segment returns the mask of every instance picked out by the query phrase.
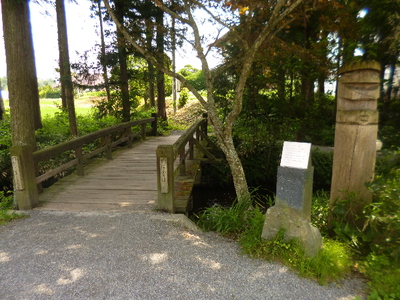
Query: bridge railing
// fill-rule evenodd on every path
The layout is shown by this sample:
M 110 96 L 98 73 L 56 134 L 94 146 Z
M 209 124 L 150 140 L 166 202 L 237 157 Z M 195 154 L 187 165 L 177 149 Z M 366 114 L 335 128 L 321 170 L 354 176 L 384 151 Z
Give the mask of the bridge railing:
M 92 133 L 72 139 L 54 146 L 48 147 L 37 151 L 33 153 L 34 166 L 37 166 L 39 162 L 44 161 L 68 151 L 73 150 L 75 154 L 73 159 L 64 164 L 36 177 L 36 183 L 38 184 L 74 166 L 77 166 L 77 174 L 84 176 L 84 164 L 91 158 L 99 154 L 104 152 L 107 159 L 112 159 L 112 150 L 119 145 L 126 142 L 128 147 L 131 148 L 134 140 L 138 138 L 145 139 L 148 134 L 153 135 L 157 135 L 157 115 L 153 114 L 151 118 L 144 119 L 126 122 L 102 129 Z M 100 147 L 90 152 L 83 154 L 82 150 L 83 146 L 99 139 L 104 139 Z M 116 133 L 122 133 L 120 138 L 112 142 L 111 136 Z M 141 126 L 140 132 L 133 133 L 131 129 L 135 126 Z M 148 129 L 147 124 L 151 124 L 151 129 Z M 37 169 L 35 173 L 39 173 Z
M 190 172 L 194 173 L 194 170 L 187 170 L 187 160 L 191 161 L 195 159 L 195 146 L 199 149 L 202 155 L 206 155 L 210 160 L 216 160 L 216 158 L 209 152 L 201 141 L 205 141 L 207 144 L 212 143 L 207 136 L 207 116 L 205 113 L 202 119 L 197 121 L 172 145 L 159 145 L 157 149 L 157 176 L 158 198 L 158 209 L 165 210 L 174 214 L 177 210 L 175 201 L 177 189 L 175 182 L 177 176 L 184 177 Z M 194 180 L 193 178 L 189 180 Z

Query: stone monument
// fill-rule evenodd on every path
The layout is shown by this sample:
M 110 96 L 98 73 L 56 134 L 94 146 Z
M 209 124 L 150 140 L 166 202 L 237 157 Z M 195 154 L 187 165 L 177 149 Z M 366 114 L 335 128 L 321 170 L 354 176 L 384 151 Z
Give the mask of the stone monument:
M 262 238 L 269 240 L 274 238 L 282 227 L 285 231 L 285 240 L 298 239 L 304 249 L 307 256 L 315 256 L 322 247 L 322 238 L 319 230 L 310 224 L 311 211 L 313 173 L 314 169 L 311 165 L 311 143 L 284 142 L 281 161 L 281 164 L 278 169 L 275 206 L 268 208 L 262 234 Z

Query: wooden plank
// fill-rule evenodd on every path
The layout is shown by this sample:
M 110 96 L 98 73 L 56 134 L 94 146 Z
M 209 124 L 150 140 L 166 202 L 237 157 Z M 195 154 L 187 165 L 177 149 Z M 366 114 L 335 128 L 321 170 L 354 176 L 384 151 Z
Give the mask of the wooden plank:
M 104 158 L 94 159 L 85 169 L 85 176 L 80 176 L 73 174 L 62 179 L 39 195 L 39 200 L 42 204 L 38 209 L 47 210 L 113 210 L 140 209 L 150 210 L 156 208 L 157 190 L 156 159 L 156 148 L 161 144 L 172 144 L 180 137 L 177 135 L 174 136 L 151 138 L 142 143 L 136 145 L 132 148 L 119 149 L 114 152 L 111 161 Z

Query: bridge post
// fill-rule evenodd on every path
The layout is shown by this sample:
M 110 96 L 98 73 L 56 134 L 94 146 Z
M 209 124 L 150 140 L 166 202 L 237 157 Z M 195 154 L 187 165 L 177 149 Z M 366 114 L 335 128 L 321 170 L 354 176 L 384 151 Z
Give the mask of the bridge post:
M 203 117 L 205 120 L 205 121 L 202 125 L 202 132 L 207 136 L 208 119 L 208 115 L 207 113 L 203 113 Z
M 145 141 L 146 137 L 146 124 L 141 124 L 141 130 L 142 136 L 142 140 Z
M 175 193 L 174 186 L 175 188 L 174 179 L 174 150 L 172 145 L 159 145 L 156 152 L 157 154 L 157 181 L 158 195 L 157 208 L 171 213 L 175 213 L 175 207 L 174 203 Z
M 77 174 L 80 176 L 84 176 L 84 165 L 82 149 L 81 147 L 76 149 L 75 150 L 75 156 L 78 160 L 77 169 Z
M 104 138 L 104 142 L 107 148 L 106 151 L 106 158 L 110 160 L 111 158 L 112 160 L 112 154 L 111 139 L 111 135 L 106 135 Z
M 127 146 L 128 148 L 132 148 L 133 142 L 132 134 L 132 130 L 131 127 L 127 127 L 129 128 L 126 128 L 126 135 L 128 138 L 127 142 Z
M 38 196 L 38 191 L 36 181 L 36 170 L 31 148 L 27 145 L 19 145 L 10 147 L 10 151 L 13 171 L 14 179 L 14 201 L 18 206 L 20 210 L 32 209 L 34 207 L 39 203 Z
M 157 136 L 157 113 L 152 113 L 152 115 L 151 115 L 154 119 L 154 120 L 151 124 L 152 129 L 151 131 L 151 135 L 153 136 Z

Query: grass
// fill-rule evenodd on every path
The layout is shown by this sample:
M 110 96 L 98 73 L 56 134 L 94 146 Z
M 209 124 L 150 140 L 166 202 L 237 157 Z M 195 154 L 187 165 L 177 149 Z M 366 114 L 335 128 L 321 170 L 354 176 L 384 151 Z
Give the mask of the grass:
M 3 225 L 12 220 L 26 217 L 26 216 L 13 211 L 13 196 L 11 195 L 4 195 L 4 191 L 0 191 L 0 225 Z
M 367 257 L 358 255 L 348 244 L 326 237 L 323 240 L 324 245 L 321 251 L 314 257 L 307 257 L 297 240 L 284 241 L 284 230 L 280 231 L 274 239 L 268 241 L 261 238 L 265 215 L 253 198 L 246 201 L 237 201 L 230 207 L 223 207 L 219 205 L 208 208 L 195 216 L 195 221 L 204 231 L 215 231 L 227 237 L 232 238 L 238 241 L 244 254 L 260 259 L 277 261 L 289 267 L 301 276 L 314 279 L 322 284 L 339 280 L 343 278 L 354 270 L 358 272 L 367 279 L 370 290 L 368 300 L 381 299 L 400 299 L 400 265 L 384 255 L 370 253 Z M 329 195 L 318 193 L 315 198 L 313 209 L 314 225 L 326 226 L 325 222 L 315 220 L 327 217 L 327 209 L 321 206 L 329 204 Z M 324 196 L 328 198 L 323 201 Z
M 227 237 L 233 238 L 240 243 L 243 253 L 255 258 L 278 261 L 297 271 L 302 276 L 315 279 L 322 284 L 343 278 L 345 274 L 350 273 L 351 269 L 350 249 L 345 245 L 335 241 L 327 239 L 324 240 L 324 248 L 314 257 L 307 257 L 305 254 L 298 241 L 294 239 L 288 242 L 284 242 L 284 230 L 281 230 L 274 239 L 268 241 L 263 239 L 261 236 L 264 223 L 265 215 L 253 199 L 246 201 L 238 201 L 228 208 L 220 206 L 215 206 L 206 209 L 197 216 L 197 224 L 205 231 L 215 231 Z
M 214 206 L 199 213 L 195 221 L 204 230 L 218 232 L 227 237 L 233 238 L 240 243 L 243 253 L 255 258 L 277 261 L 298 272 L 300 276 L 312 278 L 322 284 L 342 279 L 345 275 L 355 271 L 367 279 L 370 292 L 367 300 L 385 300 L 400 299 L 400 263 L 382 253 L 371 252 L 367 255 L 362 255 L 348 243 L 329 238 L 326 221 L 329 213 L 328 206 L 330 196 L 326 193 L 318 193 L 313 197 L 312 222 L 318 228 L 324 237 L 324 245 L 321 251 L 314 257 L 306 257 L 298 241 L 294 239 L 288 242 L 284 241 L 284 230 L 280 231 L 274 239 L 268 241 L 261 238 L 265 216 L 264 212 L 257 206 L 257 202 L 251 199 L 234 203 L 231 207 Z
M 40 99 L 40 105 L 41 113 L 42 117 L 49 115 L 49 116 L 53 116 L 55 113 L 60 111 L 59 107 L 61 106 L 61 99 Z M 75 100 L 75 110 L 77 115 L 85 115 L 91 112 L 92 109 L 90 100 L 83 98 L 84 99 L 79 99 Z M 9 109 L 9 100 L 8 99 L 4 100 L 5 109 Z

